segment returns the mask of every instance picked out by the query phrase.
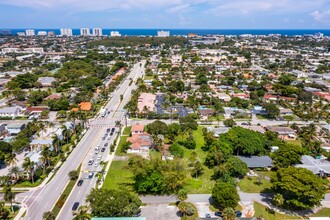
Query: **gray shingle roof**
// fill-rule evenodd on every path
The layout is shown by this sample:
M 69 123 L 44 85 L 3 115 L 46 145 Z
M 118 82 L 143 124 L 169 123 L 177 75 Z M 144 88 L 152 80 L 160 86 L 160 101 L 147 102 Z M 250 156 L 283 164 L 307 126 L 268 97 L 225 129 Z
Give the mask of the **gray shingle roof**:
M 240 159 L 247 164 L 248 167 L 251 168 L 272 167 L 272 159 L 268 156 L 236 156 Z

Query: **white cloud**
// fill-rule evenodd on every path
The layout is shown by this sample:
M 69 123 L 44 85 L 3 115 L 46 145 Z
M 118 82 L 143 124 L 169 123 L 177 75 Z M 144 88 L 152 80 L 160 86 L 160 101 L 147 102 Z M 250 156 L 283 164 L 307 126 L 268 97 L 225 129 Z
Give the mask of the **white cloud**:
M 265 13 L 274 14 L 300 13 L 307 12 L 311 10 L 320 8 L 325 5 L 326 5 L 327 1 L 325 0 L 237 0 L 233 1 L 229 0 L 224 0 L 220 2 L 214 0 L 214 7 L 208 11 L 215 13 L 219 15 L 233 15 L 233 13 L 237 15 L 245 15 Z
M 329 22 L 330 20 L 330 10 L 323 11 L 319 12 L 318 10 L 313 11 L 315 12 L 310 13 L 310 17 L 311 15 L 315 21 L 322 22 Z

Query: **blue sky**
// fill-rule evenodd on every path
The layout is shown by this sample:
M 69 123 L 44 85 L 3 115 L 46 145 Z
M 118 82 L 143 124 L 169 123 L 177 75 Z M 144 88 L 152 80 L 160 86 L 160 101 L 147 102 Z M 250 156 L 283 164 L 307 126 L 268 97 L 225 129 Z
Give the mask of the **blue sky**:
M 330 0 L 0 0 L 0 28 L 54 28 L 69 27 L 73 28 L 88 27 L 117 28 L 178 28 L 223 29 L 288 29 L 292 28 L 299 29 L 330 29 Z

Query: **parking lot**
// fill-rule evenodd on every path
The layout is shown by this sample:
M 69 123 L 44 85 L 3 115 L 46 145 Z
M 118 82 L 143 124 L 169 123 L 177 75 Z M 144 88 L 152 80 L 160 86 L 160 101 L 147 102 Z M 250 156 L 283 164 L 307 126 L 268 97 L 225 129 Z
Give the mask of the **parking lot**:
M 141 207 L 141 216 L 146 217 L 147 220 L 156 220 L 154 219 L 161 220 L 177 220 L 181 219 L 178 214 L 179 211 L 177 207 L 175 206 L 170 206 L 167 204 L 149 204 L 146 206 Z

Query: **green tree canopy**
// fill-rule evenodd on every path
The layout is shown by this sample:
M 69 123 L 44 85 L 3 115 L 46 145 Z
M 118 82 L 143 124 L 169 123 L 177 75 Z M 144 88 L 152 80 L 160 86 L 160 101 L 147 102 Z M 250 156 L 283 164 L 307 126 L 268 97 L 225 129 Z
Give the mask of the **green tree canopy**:
M 157 135 L 156 136 L 160 134 L 165 135 L 167 133 L 168 127 L 169 126 L 165 125 L 167 124 L 161 121 L 157 120 L 152 123 L 151 123 L 146 126 L 146 130 L 149 134 L 153 135 Z
M 213 200 L 215 205 L 221 209 L 228 208 L 235 208 L 237 205 L 239 200 L 239 196 L 235 186 L 228 182 L 224 182 L 220 181 L 214 187 L 212 191 L 212 198 Z
M 278 150 L 271 154 L 271 158 L 273 159 L 273 163 L 275 166 L 283 168 L 292 165 L 300 163 L 301 159 L 301 157 L 304 153 L 304 149 L 301 147 L 296 145 L 290 144 L 286 144 L 282 146 L 280 146 Z
M 298 210 L 309 209 L 321 205 L 321 200 L 323 199 L 327 189 L 327 181 L 317 176 L 312 172 L 306 169 L 293 167 L 289 166 L 291 167 L 286 168 L 282 168 L 277 171 L 271 178 L 272 188 L 275 193 L 282 195 L 284 202 L 285 207 L 288 208 Z
M 140 199 L 137 196 L 126 191 L 122 191 L 111 189 L 106 189 L 103 188 L 99 189 L 92 189 L 90 194 L 87 197 L 86 201 L 90 203 L 90 208 L 91 206 L 93 216 L 103 217 L 107 217 L 111 216 L 116 217 L 121 217 L 132 216 L 140 211 L 140 207 L 142 203 Z

